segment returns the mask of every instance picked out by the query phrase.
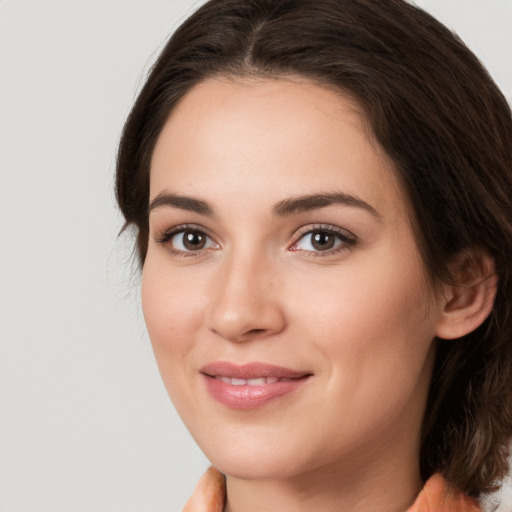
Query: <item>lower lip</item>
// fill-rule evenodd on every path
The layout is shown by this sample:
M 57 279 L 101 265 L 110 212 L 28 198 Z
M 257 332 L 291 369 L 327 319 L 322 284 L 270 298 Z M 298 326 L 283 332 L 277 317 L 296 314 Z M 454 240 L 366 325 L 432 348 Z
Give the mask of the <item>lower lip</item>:
M 220 380 L 210 376 L 204 375 L 206 386 L 208 391 L 213 398 L 222 404 L 232 409 L 247 410 L 257 409 L 263 406 L 277 398 L 290 393 L 296 390 L 300 387 L 308 380 L 308 376 L 287 381 L 279 381 L 275 383 L 260 386 L 240 385 L 234 385 L 225 383 Z

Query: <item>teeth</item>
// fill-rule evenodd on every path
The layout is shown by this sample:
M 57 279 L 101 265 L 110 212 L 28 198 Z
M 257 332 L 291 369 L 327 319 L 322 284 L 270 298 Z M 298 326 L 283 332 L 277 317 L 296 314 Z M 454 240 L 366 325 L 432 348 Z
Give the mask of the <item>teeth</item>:
M 286 382 L 293 380 L 288 378 L 266 377 L 254 378 L 250 379 L 232 378 L 224 376 L 216 376 L 216 379 L 221 381 L 226 384 L 237 386 L 249 385 L 250 386 L 261 386 L 269 384 L 273 384 L 279 381 Z
M 267 383 L 265 378 L 261 377 L 263 378 L 255 378 L 249 379 L 247 380 L 247 384 L 251 386 L 261 386 L 266 384 Z

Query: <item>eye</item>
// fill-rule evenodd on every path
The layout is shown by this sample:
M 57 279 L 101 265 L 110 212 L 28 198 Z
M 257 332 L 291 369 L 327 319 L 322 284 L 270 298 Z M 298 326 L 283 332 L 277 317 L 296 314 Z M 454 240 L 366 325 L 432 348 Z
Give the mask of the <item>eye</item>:
M 171 244 L 175 250 L 188 251 L 200 250 L 206 248 L 211 240 L 205 233 L 198 231 L 187 230 L 174 234 L 171 239 Z
M 163 233 L 156 241 L 160 244 L 165 246 L 172 253 L 196 253 L 200 251 L 213 248 L 214 249 L 219 247 L 217 243 L 200 228 L 178 226 Z
M 355 237 L 347 232 L 334 227 L 317 227 L 319 228 L 310 229 L 302 234 L 298 240 L 290 249 L 304 251 L 311 253 L 322 253 L 331 254 L 343 249 L 347 249 L 355 245 L 356 241 Z

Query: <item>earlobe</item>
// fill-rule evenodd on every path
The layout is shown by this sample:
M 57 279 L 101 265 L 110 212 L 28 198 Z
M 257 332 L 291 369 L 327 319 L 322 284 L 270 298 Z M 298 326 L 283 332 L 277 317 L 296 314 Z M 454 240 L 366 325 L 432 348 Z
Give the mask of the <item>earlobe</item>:
M 442 309 L 436 332 L 436 336 L 443 339 L 456 339 L 472 332 L 482 324 L 492 311 L 497 290 L 498 281 L 493 258 L 484 251 L 472 249 L 464 251 L 455 257 L 451 267 L 452 283 L 443 285 Z

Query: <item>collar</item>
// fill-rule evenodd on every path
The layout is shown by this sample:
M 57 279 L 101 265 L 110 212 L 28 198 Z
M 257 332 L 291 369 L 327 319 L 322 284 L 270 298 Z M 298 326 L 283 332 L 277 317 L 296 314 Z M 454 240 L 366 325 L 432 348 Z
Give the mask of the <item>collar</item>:
M 462 493 L 450 488 L 445 479 L 439 474 L 435 474 L 428 480 L 412 506 L 405 512 L 482 512 L 481 507 L 475 499 L 469 497 Z M 211 466 L 199 481 L 192 496 L 181 512 L 223 512 L 225 497 L 225 480 L 223 475 Z

